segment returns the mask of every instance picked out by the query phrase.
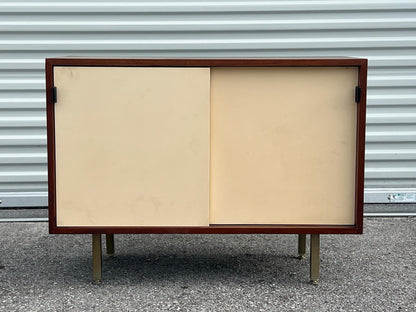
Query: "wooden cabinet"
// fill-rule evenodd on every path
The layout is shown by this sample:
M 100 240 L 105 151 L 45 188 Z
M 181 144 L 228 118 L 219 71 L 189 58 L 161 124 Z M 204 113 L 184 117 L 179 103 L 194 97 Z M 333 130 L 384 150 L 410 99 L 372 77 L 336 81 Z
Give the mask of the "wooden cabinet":
M 256 60 L 155 60 L 47 59 L 48 105 L 50 225 L 53 233 L 87 233 L 99 230 L 105 233 L 168 232 L 244 232 L 244 225 L 249 225 L 249 232 L 272 232 L 298 232 L 307 228 L 318 233 L 360 233 L 362 227 L 365 96 L 356 103 L 356 86 L 365 94 L 365 59 Z M 56 91 L 56 102 L 51 100 L 53 87 Z
M 350 58 L 330 59 L 187 59 L 97 59 L 62 58 L 46 60 L 49 170 L 49 220 L 51 233 L 292 233 L 297 234 L 362 233 L 366 82 L 367 60 Z

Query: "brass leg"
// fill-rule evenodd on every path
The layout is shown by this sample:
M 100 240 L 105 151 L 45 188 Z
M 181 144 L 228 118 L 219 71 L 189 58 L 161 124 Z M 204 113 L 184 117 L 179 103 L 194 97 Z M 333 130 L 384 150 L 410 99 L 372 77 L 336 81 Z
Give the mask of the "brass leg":
M 306 234 L 299 234 L 298 237 L 298 259 L 305 259 L 306 247 Z
M 114 234 L 106 234 L 106 251 L 109 256 L 114 256 L 115 251 L 114 242 Z
M 100 284 L 102 281 L 102 257 L 101 238 L 101 234 L 92 234 L 92 244 L 93 276 L 93 283 L 96 284 Z
M 318 234 L 313 234 L 311 235 L 310 246 L 310 279 L 312 284 L 317 285 L 318 283 L 319 278 L 320 260 L 320 235 Z

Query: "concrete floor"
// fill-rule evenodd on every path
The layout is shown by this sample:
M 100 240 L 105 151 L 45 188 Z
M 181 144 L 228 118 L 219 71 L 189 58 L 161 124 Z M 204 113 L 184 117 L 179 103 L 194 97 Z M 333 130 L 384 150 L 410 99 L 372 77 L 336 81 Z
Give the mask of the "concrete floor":
M 116 257 L 103 257 L 103 284 L 94 286 L 91 282 L 91 235 L 49 235 L 46 223 L 0 223 L 0 311 L 248 311 L 416 311 L 416 217 L 401 218 L 365 218 L 364 235 L 321 235 L 321 279 L 318 287 L 308 283 L 309 268 L 308 261 L 296 259 L 297 239 L 296 235 L 115 235 Z

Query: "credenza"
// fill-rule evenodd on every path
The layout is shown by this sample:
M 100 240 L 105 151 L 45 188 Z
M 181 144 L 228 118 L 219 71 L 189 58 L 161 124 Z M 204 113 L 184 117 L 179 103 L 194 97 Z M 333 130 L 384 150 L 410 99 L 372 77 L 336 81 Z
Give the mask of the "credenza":
M 49 191 L 49 222 L 50 234 L 92 234 L 93 250 L 93 282 L 101 282 L 101 235 L 106 234 L 108 254 L 114 254 L 114 234 L 140 233 L 235 234 L 299 234 L 298 251 L 300 258 L 305 256 L 307 234 L 311 234 L 310 281 L 317 283 L 319 276 L 319 252 L 320 234 L 361 234 L 363 229 L 364 162 L 367 60 L 354 58 L 245 59 L 166 59 L 48 58 L 46 62 L 46 79 Z

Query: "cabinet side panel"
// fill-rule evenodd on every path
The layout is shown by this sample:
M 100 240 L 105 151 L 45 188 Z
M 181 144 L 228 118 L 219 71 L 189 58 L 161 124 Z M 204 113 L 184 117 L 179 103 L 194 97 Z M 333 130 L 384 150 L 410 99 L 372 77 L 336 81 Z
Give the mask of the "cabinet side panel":
M 284 224 L 355 225 L 355 174 L 357 107 L 354 98 L 354 89 L 357 84 L 358 72 L 357 67 L 303 67 L 299 68 L 278 67 L 274 68 L 214 68 L 211 73 L 211 172 L 210 223 L 215 224 Z
M 73 226 L 192 226 L 209 225 L 209 126 L 210 74 L 209 69 L 195 68 L 83 67 L 54 67 L 54 74 L 58 97 L 55 107 L 56 143 L 56 206 L 58 227 Z

